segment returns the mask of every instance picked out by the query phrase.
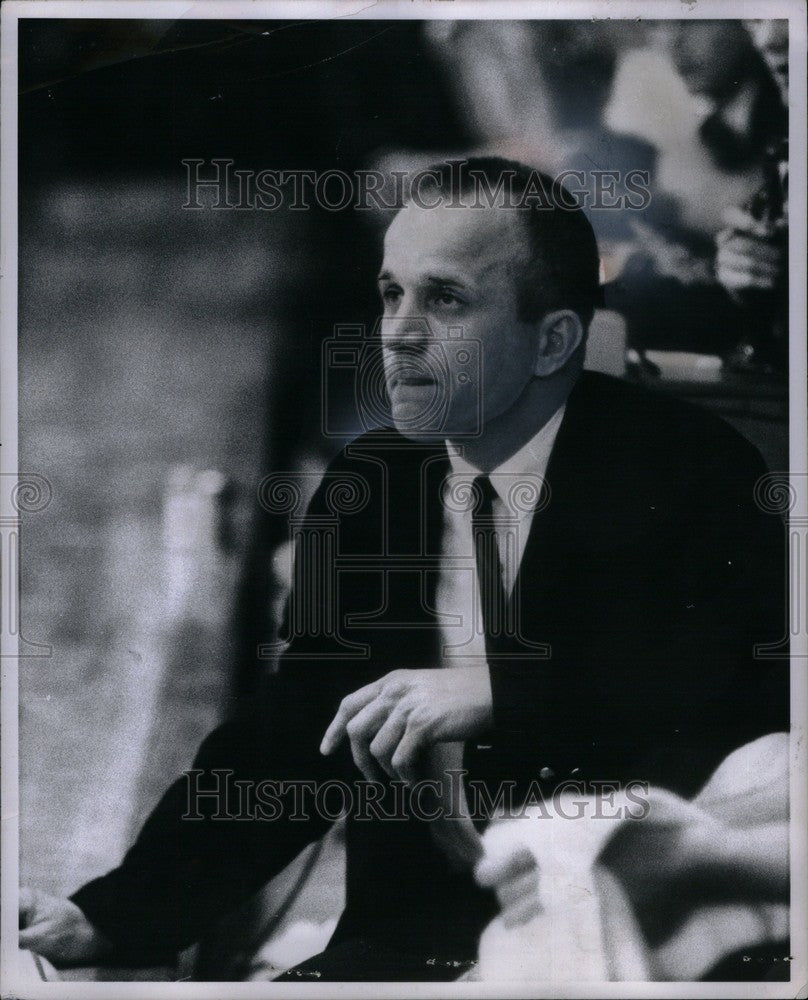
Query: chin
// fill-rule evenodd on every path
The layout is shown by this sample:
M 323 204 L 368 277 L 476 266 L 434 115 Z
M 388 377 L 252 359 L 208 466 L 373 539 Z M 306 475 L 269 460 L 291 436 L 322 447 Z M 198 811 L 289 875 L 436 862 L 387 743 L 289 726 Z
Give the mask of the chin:
M 441 412 L 433 413 L 428 416 L 424 413 L 423 409 L 405 405 L 393 406 L 391 412 L 392 421 L 397 431 L 410 440 L 422 442 L 432 442 L 450 439 L 461 439 L 479 436 L 478 420 L 473 416 Z
M 404 437 L 412 441 L 422 443 L 432 443 L 444 441 L 449 435 L 445 429 L 441 428 L 436 428 L 423 427 L 407 421 L 400 422 L 393 416 L 393 425 L 398 432 Z

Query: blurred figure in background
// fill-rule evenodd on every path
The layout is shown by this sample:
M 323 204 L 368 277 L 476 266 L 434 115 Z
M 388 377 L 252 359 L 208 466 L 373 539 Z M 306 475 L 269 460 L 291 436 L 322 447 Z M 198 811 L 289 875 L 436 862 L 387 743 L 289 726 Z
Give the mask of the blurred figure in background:
M 718 167 L 734 172 L 747 165 L 759 163 L 761 154 L 771 140 L 781 133 L 783 122 L 783 110 L 778 89 L 765 64 L 752 43 L 750 35 L 740 22 L 714 21 L 680 23 L 672 38 L 672 54 L 677 69 L 696 102 L 701 115 L 699 137 Z
M 678 120 L 657 133 L 658 161 L 650 210 L 632 222 L 636 240 L 623 273 L 607 291 L 607 303 L 627 316 L 631 341 L 636 347 L 694 351 L 734 357 L 735 349 L 761 321 L 747 302 L 729 293 L 720 273 L 716 274 L 716 235 L 727 222 L 726 212 L 737 205 L 748 205 L 766 181 L 769 148 L 785 134 L 785 112 L 778 87 L 742 23 L 730 21 L 697 21 L 661 27 L 644 65 L 636 53 L 629 54 L 618 74 L 613 101 L 606 115 L 612 120 L 636 119 L 629 104 L 644 87 L 637 70 L 658 85 L 663 64 L 668 63 L 672 89 L 679 87 Z
M 655 152 L 651 142 L 612 128 L 604 116 L 621 50 L 646 41 L 646 26 L 639 24 L 617 29 L 609 22 L 537 21 L 433 21 L 423 25 L 436 57 L 477 142 L 475 149 L 513 157 L 550 173 L 575 172 L 575 177 L 559 178 L 577 192 L 586 192 L 591 206 L 596 193 L 598 171 L 618 174 L 606 183 L 612 203 L 626 193 L 623 180 L 628 171 L 652 170 Z M 602 249 L 608 258 L 612 241 L 624 240 L 630 232 L 625 211 L 595 210 L 589 214 Z
M 742 22 L 723 20 L 613 26 L 607 22 L 436 21 L 424 24 L 424 31 L 458 109 L 471 134 L 475 152 L 496 150 L 552 173 L 575 171 L 562 180 L 588 196 L 589 214 L 601 247 L 606 306 L 626 318 L 630 346 L 736 356 L 736 348 L 767 323 L 752 295 L 738 294 L 733 285 L 754 270 L 756 280 L 765 280 L 782 265 L 781 236 L 757 235 L 730 209 L 749 205 L 766 181 L 771 148 L 785 135 L 786 116 L 776 74 L 787 74 L 786 55 L 773 22 L 754 22 L 766 36 L 758 52 Z M 612 211 L 615 202 L 627 194 L 626 177 L 632 170 L 647 176 L 652 199 L 635 211 Z M 389 170 L 427 165 L 427 152 L 419 160 L 409 151 L 387 151 L 380 160 Z M 439 156 L 463 156 L 470 150 L 443 149 Z M 719 258 L 716 263 L 716 235 L 729 224 L 732 229 L 718 240 Z M 594 196 L 599 185 L 601 207 Z
M 739 208 L 730 208 L 725 214 L 726 225 L 717 236 L 716 277 L 731 297 L 743 310 L 745 322 L 742 336 L 727 362 L 736 369 L 786 370 L 788 339 L 787 309 L 788 289 L 788 146 L 786 113 L 788 105 L 788 24 L 783 20 L 743 22 L 778 88 L 780 106 L 774 120 L 779 128 L 770 138 L 765 155 L 763 184 L 748 202 Z

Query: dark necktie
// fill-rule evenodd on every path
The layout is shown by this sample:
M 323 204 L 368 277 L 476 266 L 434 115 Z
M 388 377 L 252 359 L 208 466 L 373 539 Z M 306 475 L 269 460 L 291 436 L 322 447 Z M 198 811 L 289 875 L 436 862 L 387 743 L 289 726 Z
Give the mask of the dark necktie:
M 488 476 L 482 475 L 475 478 L 474 483 L 475 494 L 481 498 L 472 513 L 472 526 L 481 606 L 487 651 L 491 651 L 492 641 L 501 637 L 508 630 L 509 604 L 503 587 L 497 535 L 494 522 L 493 505 L 496 492 Z

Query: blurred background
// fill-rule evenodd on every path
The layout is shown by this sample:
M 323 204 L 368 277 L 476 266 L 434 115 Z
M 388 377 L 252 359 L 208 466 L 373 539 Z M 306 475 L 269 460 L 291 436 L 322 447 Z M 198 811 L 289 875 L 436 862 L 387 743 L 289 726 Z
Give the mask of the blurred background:
M 29 643 L 49 643 L 53 655 L 21 660 L 22 881 L 62 894 L 113 865 L 170 778 L 189 765 L 197 743 L 240 697 L 252 697 L 272 663 L 258 648 L 272 641 L 289 566 L 286 522 L 258 504 L 259 484 L 273 471 L 319 472 L 360 423 L 349 389 L 334 403 L 345 414 L 343 438 L 322 434 L 321 348 L 336 324 L 372 324 L 377 314 L 374 284 L 384 217 L 369 212 L 186 210 L 186 159 L 232 159 L 239 170 L 410 170 L 440 159 L 491 150 L 552 172 L 593 171 L 647 170 L 650 201 L 640 212 L 591 211 L 601 246 L 605 302 L 593 328 L 588 365 L 695 400 L 722 413 L 760 447 L 772 468 L 787 467 L 786 383 L 787 57 L 783 22 L 722 22 L 115 21 L 39 20 L 20 21 L 20 468 L 48 477 L 54 496 L 47 508 L 23 518 L 23 635 Z M 720 246 L 751 239 L 726 211 L 740 213 L 764 228 L 764 266 L 747 268 L 750 288 L 718 279 L 716 261 Z

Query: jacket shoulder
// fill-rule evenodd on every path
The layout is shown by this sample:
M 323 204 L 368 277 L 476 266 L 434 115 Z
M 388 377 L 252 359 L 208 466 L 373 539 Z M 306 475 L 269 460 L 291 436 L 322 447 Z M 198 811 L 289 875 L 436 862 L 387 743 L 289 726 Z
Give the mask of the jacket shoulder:
M 766 469 L 765 462 L 757 449 L 739 432 L 720 417 L 702 407 L 675 397 L 662 390 L 652 389 L 599 373 L 585 371 L 575 391 L 581 390 L 583 417 L 606 428 L 614 444 L 621 440 L 638 457 L 664 457 L 679 474 L 688 473 L 694 474 L 716 468 L 750 469 L 762 474 Z

